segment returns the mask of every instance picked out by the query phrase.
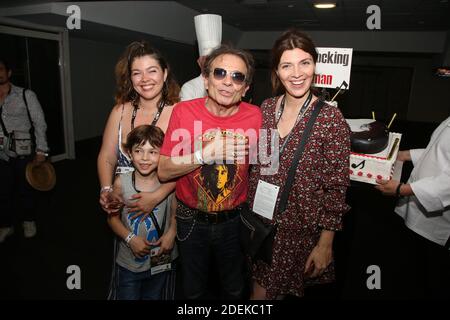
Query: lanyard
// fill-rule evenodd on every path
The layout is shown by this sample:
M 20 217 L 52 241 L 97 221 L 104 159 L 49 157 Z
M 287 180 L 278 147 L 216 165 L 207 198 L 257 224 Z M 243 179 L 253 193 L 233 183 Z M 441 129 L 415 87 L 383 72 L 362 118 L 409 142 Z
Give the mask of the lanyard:
M 307 98 L 300 109 L 295 123 L 293 127 L 286 138 L 281 148 L 279 153 L 279 157 L 280 157 L 292 135 L 293 132 L 295 128 L 298 124 L 300 120 L 304 115 L 308 109 L 310 105 L 310 103 L 312 99 L 312 94 L 310 90 L 308 97 Z M 277 127 L 283 113 L 285 105 L 285 95 L 284 95 L 280 104 L 280 107 L 276 115 L 276 127 Z
M 163 235 L 165 227 L 166 219 L 166 215 L 164 215 L 164 218 L 162 223 L 163 225 L 163 226 L 162 230 L 152 210 L 149 214 L 150 217 L 154 225 L 157 232 L 159 238 Z M 133 187 L 137 193 L 141 193 L 141 191 L 136 188 L 135 179 L 135 171 L 133 171 L 132 174 L 132 183 Z M 169 201 L 167 201 L 167 205 L 169 205 Z
M 153 120 L 151 124 L 152 126 L 156 125 L 156 124 L 159 119 L 165 104 L 162 98 L 159 104 L 157 111 Z M 134 124 L 137 112 L 138 107 L 134 107 L 133 110 L 131 121 L 131 130 L 135 129 L 134 128 Z

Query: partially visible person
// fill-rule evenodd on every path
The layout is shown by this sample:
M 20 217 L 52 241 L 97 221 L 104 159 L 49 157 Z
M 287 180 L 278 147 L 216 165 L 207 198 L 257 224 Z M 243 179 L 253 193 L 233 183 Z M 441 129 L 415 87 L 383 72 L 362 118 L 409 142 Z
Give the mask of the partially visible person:
M 204 84 L 202 73 L 200 75 L 190 80 L 183 84 L 180 91 L 180 100 L 183 101 L 191 100 L 196 98 L 205 97 L 207 94 Z M 208 56 L 204 55 L 197 58 L 197 63 L 201 71 L 203 70 L 205 60 Z
M 278 170 L 269 170 L 269 165 L 254 166 L 250 175 L 249 201 L 252 208 L 260 180 L 279 187 L 278 199 L 274 200 L 275 209 L 272 220 L 260 217 L 267 223 L 278 224 L 273 246 L 272 260 L 271 264 L 258 260 L 254 263 L 252 299 L 280 299 L 288 295 L 303 297 L 305 288 L 310 285 L 331 283 L 334 279 L 333 253 L 332 248 L 335 232 L 342 229 L 342 217 L 350 208 L 345 202 L 346 190 L 350 183 L 348 171 L 350 152 L 350 133 L 344 117 L 336 107 L 324 103 L 313 126 L 306 145 L 297 167 L 293 185 L 288 198 L 286 209 L 283 213 L 278 212 L 279 199 L 285 186 L 289 169 L 307 123 L 319 101 L 313 90 L 312 85 L 317 57 L 316 49 L 313 42 L 306 34 L 294 29 L 290 29 L 282 34 L 275 42 L 272 51 L 271 78 L 273 91 L 275 96 L 264 101 L 261 107 L 263 114 L 262 128 L 268 130 L 268 139 L 258 153 L 271 154 L 269 147 L 278 138 L 280 148 L 279 153 L 271 153 L 280 157 L 270 162 L 279 164 Z M 275 134 L 270 135 L 270 129 L 275 129 Z
M 207 94 L 205 87 L 203 73 L 205 61 L 207 57 L 213 49 L 217 48 L 221 44 L 222 32 L 222 20 L 221 16 L 213 14 L 202 14 L 194 17 L 195 27 L 199 52 L 199 58 L 196 60 L 201 72 L 199 76 L 184 83 L 182 87 L 181 86 L 180 97 L 181 101 L 191 100 L 197 98 L 205 97 Z
M 178 179 L 176 183 L 177 211 L 177 236 L 182 269 L 182 282 L 185 299 L 206 299 L 211 297 L 208 291 L 208 276 L 216 273 L 220 281 L 220 294 L 222 299 L 243 299 L 244 288 L 243 265 L 244 260 L 239 241 L 240 210 L 242 203 L 246 201 L 248 188 L 248 175 L 249 163 L 256 148 L 261 119 L 261 113 L 258 107 L 241 101 L 251 83 L 254 70 L 253 58 L 246 51 L 223 45 L 208 55 L 203 73 L 208 94 L 207 97 L 181 102 L 174 109 L 165 138 L 161 153 L 158 175 L 163 180 Z M 213 259 L 218 270 L 211 270 L 210 263 Z M 222 174 L 219 180 L 217 174 Z
M 98 156 L 97 165 L 99 178 L 101 187 L 100 192 L 100 203 L 105 211 L 111 211 L 108 207 L 108 194 L 112 189 L 115 174 L 125 173 L 134 170 L 130 160 L 122 148 L 122 143 L 126 143 L 126 136 L 134 128 L 144 124 L 158 125 L 165 133 L 175 103 L 179 100 L 179 87 L 174 79 L 169 65 L 160 52 L 144 41 L 130 43 L 117 63 L 115 71 L 117 84 L 116 91 L 116 103 L 108 119 L 103 136 L 103 142 Z M 175 183 L 166 183 L 156 192 L 143 192 L 132 197 L 138 200 L 129 205 L 129 209 L 138 214 L 147 214 L 173 190 Z
M 1 204 L 0 217 L 0 243 L 5 241 L 7 237 L 13 234 L 15 218 L 21 221 L 25 238 L 35 237 L 37 231 L 36 222 L 37 209 L 36 204 L 36 191 L 27 183 L 25 176 L 26 166 L 31 160 L 40 163 L 45 161 L 49 151 L 46 136 L 47 126 L 42 108 L 34 92 L 14 85 L 10 81 L 12 71 L 6 59 L 0 58 L 0 200 Z M 20 131 L 29 132 L 33 128 L 35 133 L 31 135 L 32 144 L 29 155 L 18 155 L 12 150 L 7 142 L 14 132 Z
M 395 212 L 404 219 L 405 226 L 413 231 L 412 241 L 408 241 L 415 254 L 412 261 L 421 261 L 420 265 L 413 262 L 411 269 L 415 273 L 412 277 L 424 280 L 416 283 L 417 287 L 421 282 L 426 284 L 424 288 L 418 288 L 423 298 L 449 298 L 448 289 L 450 285 L 450 163 L 450 117 L 441 123 L 432 135 L 430 141 L 425 149 L 413 149 L 398 152 L 397 160 L 404 161 L 412 161 L 414 167 L 406 184 L 396 180 L 377 180 L 378 185 L 374 187 L 386 195 L 399 197 Z
M 134 217 L 133 213 L 124 208 L 119 215 L 108 215 L 108 222 L 111 228 L 121 240 L 116 260 L 117 266 L 117 300 L 160 300 L 169 272 L 167 266 L 172 261 L 170 254 L 174 246 L 176 231 L 175 212 L 172 217 L 171 205 L 172 194 L 153 209 L 151 217 L 147 216 L 143 219 Z M 128 135 L 124 148 L 129 155 L 136 170 L 119 175 L 115 180 L 113 194 L 123 199 L 129 199 L 131 195 L 141 192 L 155 192 L 161 185 L 157 176 L 157 168 L 159 157 L 159 150 L 163 143 L 164 135 L 161 129 L 155 126 L 143 125 L 132 130 Z M 161 265 L 155 264 L 155 259 L 151 257 L 167 257 Z

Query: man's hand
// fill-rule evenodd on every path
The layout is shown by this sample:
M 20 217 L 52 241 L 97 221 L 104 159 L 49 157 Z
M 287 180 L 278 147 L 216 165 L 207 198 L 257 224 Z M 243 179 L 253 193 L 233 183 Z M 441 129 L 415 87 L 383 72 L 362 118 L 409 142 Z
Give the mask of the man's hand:
M 202 152 L 204 161 L 207 163 L 211 163 L 218 162 L 216 163 L 232 162 L 236 161 L 239 163 L 245 162 L 245 158 L 248 154 L 249 147 L 247 139 L 238 139 L 234 137 L 223 137 L 220 130 L 216 130 L 213 137 L 208 141 L 204 143 Z
M 379 185 L 375 186 L 376 189 L 382 192 L 382 194 L 389 196 L 396 196 L 396 192 L 398 185 L 399 187 L 400 182 L 396 180 L 383 180 L 377 179 L 376 182 Z
M 129 213 L 133 212 L 133 216 L 130 218 L 135 218 L 141 216 L 144 218 L 149 215 L 152 210 L 158 205 L 156 197 L 154 193 L 150 192 L 141 192 L 132 196 L 130 200 L 132 200 L 127 206 L 128 211 Z
M 36 153 L 34 158 L 33 161 L 38 163 L 38 164 L 42 163 L 46 161 L 46 157 L 45 155 L 40 153 Z
M 376 180 L 376 181 L 379 185 L 375 186 L 375 188 L 381 191 L 384 195 L 393 196 L 410 196 L 414 195 L 414 192 L 410 184 L 406 183 L 401 185 L 399 189 L 399 193 L 397 195 L 397 188 L 399 187 L 400 183 L 399 181 L 395 180 Z

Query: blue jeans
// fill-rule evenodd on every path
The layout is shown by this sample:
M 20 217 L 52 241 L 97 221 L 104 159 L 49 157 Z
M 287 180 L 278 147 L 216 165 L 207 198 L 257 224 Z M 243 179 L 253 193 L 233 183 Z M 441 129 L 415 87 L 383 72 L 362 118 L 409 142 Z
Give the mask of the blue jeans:
M 221 299 L 242 299 L 244 288 L 244 280 L 243 267 L 244 257 L 240 247 L 239 238 L 239 229 L 240 217 L 238 216 L 230 220 L 216 224 L 209 224 L 204 222 L 194 221 L 195 218 L 188 219 L 184 218 L 177 218 L 177 231 L 179 239 L 178 245 L 181 262 L 182 282 L 184 290 L 184 298 L 189 299 L 208 299 L 208 278 L 210 270 L 210 257 L 214 258 L 221 287 Z M 184 240 L 189 233 L 191 232 L 189 236 Z
M 162 300 L 162 291 L 166 281 L 167 276 L 170 272 L 163 272 L 152 276 L 150 270 L 142 272 L 133 272 L 116 264 L 117 298 L 117 300 Z

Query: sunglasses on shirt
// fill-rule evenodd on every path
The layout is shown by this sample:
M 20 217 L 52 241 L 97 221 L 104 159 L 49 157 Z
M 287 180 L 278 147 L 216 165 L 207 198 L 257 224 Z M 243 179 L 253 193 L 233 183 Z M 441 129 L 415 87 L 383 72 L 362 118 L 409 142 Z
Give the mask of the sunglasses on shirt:
M 236 85 L 241 85 L 245 82 L 246 76 L 242 73 L 238 71 L 232 71 L 234 72 L 229 72 L 232 80 Z M 215 68 L 213 71 L 213 75 L 216 80 L 223 80 L 226 76 L 228 72 L 228 71 L 222 68 Z

